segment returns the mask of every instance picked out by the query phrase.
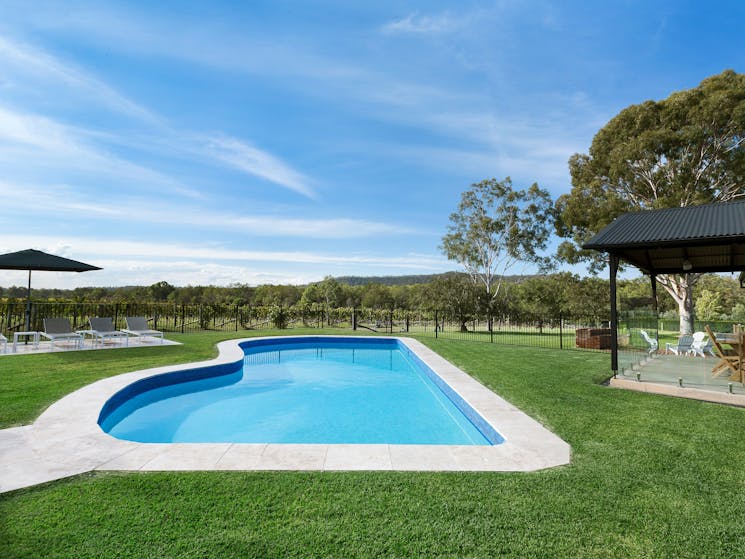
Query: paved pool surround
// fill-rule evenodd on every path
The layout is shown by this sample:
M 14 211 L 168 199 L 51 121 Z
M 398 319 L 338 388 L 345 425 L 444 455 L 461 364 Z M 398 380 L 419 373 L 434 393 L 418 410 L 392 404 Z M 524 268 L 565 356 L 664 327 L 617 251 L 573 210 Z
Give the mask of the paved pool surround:
M 140 443 L 116 439 L 101 430 L 98 420 L 104 405 L 115 395 L 133 383 L 157 375 L 195 369 L 232 366 L 243 362 L 244 353 L 240 343 L 281 339 L 272 337 L 229 340 L 218 344 L 219 356 L 209 361 L 148 369 L 119 375 L 98 381 L 69 394 L 49 407 L 32 425 L 0 431 L 0 491 L 7 491 L 95 470 L 153 471 L 214 470 L 303 470 L 326 471 L 374 470 L 413 471 L 533 471 L 568 464 L 571 458 L 571 450 L 568 444 L 534 420 L 418 341 L 410 338 L 395 338 L 413 353 L 504 438 L 504 442 L 491 446 L 411 445 L 372 444 L 242 444 L 234 443 Z M 345 336 L 307 336 L 317 338 L 336 338 Z

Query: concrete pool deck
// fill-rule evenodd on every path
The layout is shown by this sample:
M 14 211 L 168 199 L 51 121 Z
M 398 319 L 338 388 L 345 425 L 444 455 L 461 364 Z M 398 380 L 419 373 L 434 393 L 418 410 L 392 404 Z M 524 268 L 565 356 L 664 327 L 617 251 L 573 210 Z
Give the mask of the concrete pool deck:
M 127 373 L 95 382 L 68 395 L 51 405 L 32 425 L 0 430 L 0 493 L 95 470 L 154 471 L 217 470 L 303 470 L 326 471 L 372 470 L 413 471 L 532 471 L 568 464 L 571 458 L 570 446 L 539 423 L 416 340 L 397 337 L 447 383 L 505 438 L 505 442 L 495 446 L 310 444 L 156 443 L 142 443 L 119 440 L 102 431 L 97 422 L 102 406 L 112 395 L 135 381 L 155 375 L 187 369 L 243 361 L 244 354 L 238 343 L 262 338 L 228 340 L 218 344 L 219 356 L 209 361 L 156 368 Z
M 0 358 L 7 358 L 33 354 L 50 353 L 73 353 L 83 351 L 95 351 L 121 349 L 130 349 L 138 347 L 164 347 L 182 344 L 173 340 L 147 337 L 146 338 L 131 336 L 125 343 L 118 339 L 113 339 L 100 342 L 87 338 L 78 347 L 66 341 L 59 341 L 54 345 L 49 341 L 42 340 L 35 344 L 31 342 L 25 344 L 25 340 L 14 345 L 11 339 L 3 352 L 0 348 Z

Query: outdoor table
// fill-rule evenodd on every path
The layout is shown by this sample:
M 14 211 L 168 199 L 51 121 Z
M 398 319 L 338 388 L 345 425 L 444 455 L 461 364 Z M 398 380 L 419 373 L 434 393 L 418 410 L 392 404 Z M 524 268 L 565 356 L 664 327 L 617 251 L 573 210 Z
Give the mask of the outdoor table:
M 38 349 L 39 343 L 39 333 L 36 331 L 20 331 L 14 333 L 13 338 L 13 353 L 16 353 L 17 345 L 20 337 L 32 337 L 33 344 L 35 349 Z

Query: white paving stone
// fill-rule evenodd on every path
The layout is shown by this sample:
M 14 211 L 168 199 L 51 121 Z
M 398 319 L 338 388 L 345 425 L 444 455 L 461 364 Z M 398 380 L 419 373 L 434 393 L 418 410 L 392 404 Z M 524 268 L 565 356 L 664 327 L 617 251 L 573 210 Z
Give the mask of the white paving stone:
M 218 462 L 230 447 L 230 443 L 205 443 L 195 444 L 173 443 L 175 444 L 160 445 L 162 451 L 142 466 L 141 470 L 173 471 L 192 470 L 212 470 L 216 469 Z
M 258 469 L 262 454 L 267 446 L 267 444 L 232 444 L 218 462 L 216 468 L 220 470 L 254 470 Z
M 322 470 L 324 465 L 328 445 L 302 444 L 268 444 L 262 453 L 256 469 L 259 470 Z
M 108 461 L 98 465 L 95 469 L 102 470 L 119 470 L 132 471 L 141 470 L 147 464 L 164 452 L 164 447 L 169 446 L 162 444 L 151 444 L 139 443 L 132 448 Z
M 338 444 L 336 445 L 328 445 L 324 467 L 325 470 L 392 470 L 392 465 L 390 450 L 390 445 L 382 444 L 371 445 L 361 444 Z

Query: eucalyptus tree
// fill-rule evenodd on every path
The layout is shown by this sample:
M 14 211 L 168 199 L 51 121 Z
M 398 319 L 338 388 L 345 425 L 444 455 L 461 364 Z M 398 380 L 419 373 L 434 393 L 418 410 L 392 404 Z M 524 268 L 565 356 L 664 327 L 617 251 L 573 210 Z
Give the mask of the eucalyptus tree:
M 330 324 L 331 316 L 331 309 L 338 307 L 342 304 L 344 297 L 344 292 L 343 287 L 336 279 L 331 276 L 326 276 L 322 281 L 309 284 L 304 290 L 300 299 L 300 305 L 308 307 L 315 303 L 323 305 L 327 324 Z
M 445 311 L 458 321 L 461 332 L 468 332 L 467 323 L 478 315 L 480 290 L 464 275 L 439 276 L 427 285 L 424 290 L 427 300 L 426 307 L 432 310 Z
M 392 309 L 394 302 L 390 289 L 386 286 L 376 282 L 372 282 L 363 286 L 361 293 L 361 305 L 366 308 L 385 309 Z
M 588 154 L 575 154 L 568 160 L 573 187 L 570 194 L 561 196 L 556 203 L 556 230 L 560 236 L 570 239 L 560 246 L 558 255 L 568 262 L 588 261 L 592 272 L 597 272 L 606 262 L 596 254 L 581 250 L 580 246 L 620 214 L 631 211 L 732 201 L 745 195 L 745 75 L 729 70 L 704 80 L 695 88 L 674 93 L 662 101 L 648 101 L 627 107 L 596 133 Z M 681 333 L 690 333 L 693 326 L 693 288 L 701 274 L 683 273 L 658 276 L 659 282 L 678 304 Z
M 720 293 L 710 291 L 707 289 L 703 289 L 698 295 L 695 300 L 695 308 L 696 316 L 701 320 L 707 321 L 720 320 L 723 318 L 723 311 L 722 298 Z
M 148 287 L 148 292 L 152 300 L 157 301 L 165 301 L 168 297 L 176 288 L 167 282 L 165 281 L 160 281 L 153 284 Z
M 516 286 L 519 307 L 521 311 L 539 318 L 555 318 L 567 313 L 567 292 L 573 291 L 579 281 L 577 277 L 568 272 L 541 276 L 535 276 L 527 279 Z
M 302 288 L 291 285 L 282 285 L 262 284 L 255 288 L 253 300 L 255 305 L 262 306 L 277 306 L 288 307 L 297 303 L 300 299 L 302 295 Z
M 542 269 L 550 268 L 550 260 L 540 253 L 545 249 L 550 236 L 553 213 L 552 201 L 548 192 L 542 189 L 535 183 L 526 189 L 520 190 L 513 188 L 512 180 L 508 177 L 501 181 L 492 178 L 474 184 L 463 193 L 456 212 L 451 214 L 447 234 L 443 237 L 441 248 L 448 259 L 458 262 L 465 270 L 475 285 L 479 286 L 489 307 L 493 306 L 499 295 L 505 275 L 517 262 L 534 263 Z

